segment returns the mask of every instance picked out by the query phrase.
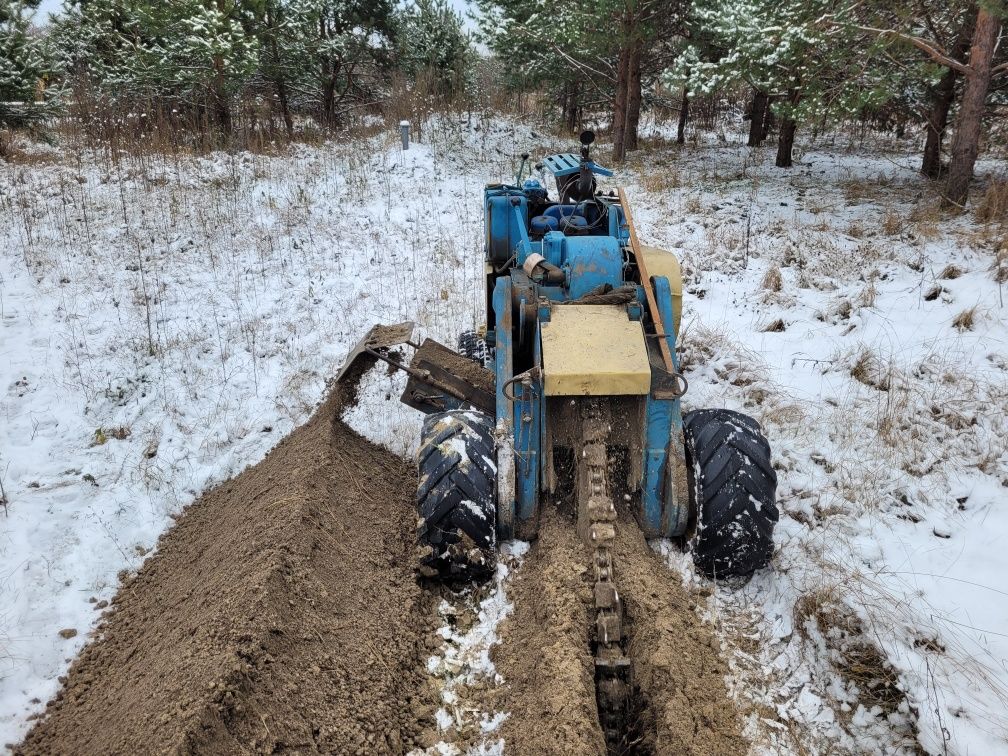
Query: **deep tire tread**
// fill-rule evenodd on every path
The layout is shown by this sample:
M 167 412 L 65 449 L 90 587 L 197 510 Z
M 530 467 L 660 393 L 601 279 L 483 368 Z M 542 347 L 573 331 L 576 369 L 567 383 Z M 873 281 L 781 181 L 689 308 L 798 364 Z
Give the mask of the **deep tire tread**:
M 684 415 L 684 431 L 692 501 L 696 512 L 697 528 L 690 544 L 696 569 L 712 579 L 747 576 L 768 564 L 773 552 L 773 530 L 779 516 L 775 497 L 777 478 L 771 462 L 770 448 L 756 420 L 737 412 L 719 409 L 702 409 Z
M 488 363 L 488 359 L 490 352 L 486 340 L 475 331 L 471 330 L 467 330 L 459 334 L 457 341 L 457 350 L 461 355 L 470 359 L 486 367 Z
M 417 460 L 419 479 L 416 501 L 418 519 L 417 532 L 419 571 L 422 576 L 450 580 L 479 579 L 490 575 L 494 570 L 496 541 L 495 522 L 496 470 L 492 462 L 494 455 L 493 420 L 488 416 L 475 410 L 451 410 L 429 415 L 425 418 Z

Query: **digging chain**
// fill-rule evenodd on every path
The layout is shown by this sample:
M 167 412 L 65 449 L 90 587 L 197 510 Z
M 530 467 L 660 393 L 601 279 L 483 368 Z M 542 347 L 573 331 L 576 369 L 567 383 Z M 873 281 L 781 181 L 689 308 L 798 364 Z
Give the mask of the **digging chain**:
M 589 399 L 582 403 L 582 454 L 580 495 L 585 496 L 587 504 L 581 511 L 587 518 L 579 518 L 587 528 L 587 540 L 593 547 L 595 626 L 595 675 L 597 708 L 609 753 L 618 753 L 627 728 L 626 720 L 630 697 L 630 661 L 623 651 L 623 621 L 622 600 L 613 577 L 612 545 L 615 539 L 617 514 L 607 479 L 607 457 L 606 442 L 610 426 L 608 408 L 601 400 Z

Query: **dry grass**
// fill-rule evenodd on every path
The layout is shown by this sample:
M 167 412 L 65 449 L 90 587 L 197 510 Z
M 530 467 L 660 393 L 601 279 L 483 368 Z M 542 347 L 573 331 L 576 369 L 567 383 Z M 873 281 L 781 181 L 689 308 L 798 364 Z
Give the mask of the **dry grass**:
M 977 307 L 975 306 L 964 310 L 955 317 L 952 322 L 953 327 L 961 331 L 972 330 L 975 324 L 977 311 Z
M 983 223 L 998 223 L 1003 224 L 1008 223 L 1008 179 L 992 181 L 982 198 L 977 204 L 975 215 L 977 221 Z
M 767 271 L 762 280 L 761 287 L 769 292 L 780 292 L 783 286 L 782 275 L 780 269 L 777 265 L 772 265 Z
M 875 285 L 875 275 L 869 275 L 866 285 L 859 298 L 859 304 L 863 307 L 871 308 L 875 305 L 877 294 L 877 289 Z
M 904 220 L 901 214 L 890 208 L 883 215 L 881 222 L 881 227 L 882 233 L 888 236 L 896 236 L 902 233 L 904 226 Z
M 695 194 L 687 197 L 685 204 L 685 211 L 692 213 L 699 213 L 703 210 L 703 205 L 699 195 Z
M 991 266 L 992 276 L 996 283 L 1001 284 L 1008 283 L 1008 237 L 1007 235 L 1000 249 L 996 254 L 994 264 Z
M 786 325 L 782 318 L 777 318 L 759 330 L 763 332 L 784 332 L 786 329 Z
M 959 267 L 954 264 L 949 264 L 939 273 L 938 278 L 940 279 L 953 280 L 958 278 L 965 272 Z
M 850 375 L 858 382 L 881 391 L 889 391 L 892 381 L 892 366 L 884 364 L 872 350 L 863 346 L 853 360 L 849 369 Z
M 929 200 L 915 204 L 909 215 L 909 221 L 918 237 L 925 241 L 935 240 L 942 234 L 940 223 L 942 216 L 941 204 L 938 200 L 929 199 Z
M 684 181 L 677 166 L 673 165 L 664 165 L 655 170 L 643 171 L 640 178 L 641 186 L 650 193 L 661 193 L 684 186 Z
M 858 220 L 852 220 L 849 224 L 846 231 L 847 235 L 853 238 L 859 239 L 864 237 L 866 232 L 862 223 Z
M 0 129 L 0 160 L 13 165 L 34 166 L 57 164 L 60 155 L 54 150 L 40 149 L 26 138 L 19 138 L 18 134 L 5 129 Z
M 905 708 L 912 710 L 901 687 L 899 676 L 884 654 L 868 636 L 862 622 L 829 591 L 820 590 L 802 596 L 794 605 L 795 626 L 809 641 L 816 642 L 810 637 L 811 625 L 815 626 L 830 652 L 832 665 L 843 678 L 856 687 L 859 702 L 869 711 L 878 705 L 885 714 L 894 714 Z
M 877 196 L 878 192 L 878 186 L 873 182 L 860 179 L 852 179 L 841 183 L 841 189 L 848 205 L 860 204 Z

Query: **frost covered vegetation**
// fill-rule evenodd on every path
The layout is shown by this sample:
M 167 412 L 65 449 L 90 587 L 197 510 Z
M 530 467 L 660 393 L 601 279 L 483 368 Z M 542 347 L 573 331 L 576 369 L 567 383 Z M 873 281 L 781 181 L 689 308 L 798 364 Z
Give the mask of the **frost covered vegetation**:
M 1008 597 L 1004 535 L 1008 530 L 1008 322 L 1002 292 L 1008 281 L 1008 171 L 1004 151 L 1007 75 L 1003 3 L 714 2 L 477 0 L 480 53 L 446 3 L 297 0 L 72 3 L 45 27 L 32 26 L 32 2 L 0 3 L 0 594 L 0 742 L 17 741 L 50 695 L 125 571 L 135 570 L 179 511 L 201 491 L 255 461 L 311 412 L 349 348 L 371 323 L 411 319 L 443 343 L 483 320 L 481 187 L 511 177 L 518 154 L 568 149 L 578 127 L 600 130 L 599 162 L 618 162 L 644 240 L 677 252 L 686 278 L 681 354 L 691 385 L 687 405 L 741 408 L 761 421 L 774 450 L 781 515 L 773 564 L 744 585 L 711 585 L 669 544 L 654 545 L 701 596 L 696 610 L 717 629 L 732 670 L 729 682 L 755 753 L 1008 753 Z M 481 748 L 501 748 L 493 728 L 508 712 L 482 711 L 464 699 L 468 682 L 496 681 L 486 653 L 507 606 L 505 570 L 469 631 L 452 629 L 457 607 L 445 605 L 444 647 L 431 654 L 443 737 L 463 728 L 486 735 Z M 348 420 L 365 434 L 406 455 L 416 442 L 419 417 L 397 403 L 399 382 L 374 373 Z M 400 118 L 410 118 L 420 143 L 403 153 L 393 131 Z
M 58 106 L 73 114 L 86 134 L 128 143 L 138 139 L 210 147 L 273 141 L 277 134 L 339 129 L 378 109 L 414 117 L 450 102 L 471 109 L 510 100 L 523 108 L 535 101 L 572 131 L 585 123 L 608 123 L 617 162 L 638 148 L 641 113 L 678 111 L 680 143 L 692 110 L 701 115 L 726 94 L 748 96 L 749 146 L 758 146 L 776 130 L 778 168 L 792 165 L 795 133 L 853 121 L 903 134 L 921 128 L 926 134 L 920 171 L 932 179 L 944 178 L 943 200 L 950 205 L 964 206 L 984 133 L 1004 136 L 1008 47 L 999 43 L 1007 10 L 1003 0 L 909 0 L 881 3 L 823 0 L 595 0 L 557 5 L 539 0 L 472 0 L 471 16 L 479 30 L 473 38 L 447 0 L 296 0 L 72 1 L 41 30 L 30 25 L 39 0 L 0 1 L 0 102 L 27 103 L 20 107 L 0 106 L 0 123 L 30 120 Z M 947 176 L 943 177 L 942 145 L 949 125 L 953 125 Z M 477 54 L 477 40 L 490 56 Z
M 670 563 L 707 598 L 697 608 L 718 630 L 733 670 L 729 681 L 757 753 L 910 751 L 995 753 L 1006 750 L 1003 586 L 1008 414 L 1008 322 L 1000 296 L 1006 276 L 1003 161 L 984 160 L 975 213 L 948 216 L 905 145 L 877 140 L 863 148 L 835 138 L 805 148 L 791 171 L 774 168 L 772 151 L 745 147 L 740 123 L 725 143 L 696 131 L 695 146 L 664 145 L 667 124 L 648 122 L 648 146 L 623 169 L 643 239 L 677 251 L 687 276 L 682 356 L 690 379 L 689 405 L 743 408 L 761 421 L 773 443 L 782 515 L 773 565 L 744 586 L 711 586 L 669 547 Z M 47 697 L 117 584 L 117 572 L 136 569 L 177 512 L 207 486 L 253 462 L 310 412 L 350 345 L 371 322 L 412 319 L 445 343 L 481 318 L 481 186 L 508 176 L 518 152 L 556 150 L 559 141 L 500 116 L 468 123 L 464 116 L 427 121 L 424 142 L 403 154 L 392 131 L 345 145 L 293 146 L 277 156 L 246 153 L 111 159 L 105 152 L 17 143 L 19 162 L 2 164 L 0 315 L 2 322 L 0 465 L 5 493 L 1 698 L 4 740 L 16 740 Z M 351 422 L 399 453 L 414 445 L 420 418 L 399 404 L 395 379 L 375 373 Z M 464 700 L 467 660 L 458 683 L 438 667 L 446 739 L 458 723 L 499 717 Z M 484 658 L 493 623 L 465 642 L 465 659 Z M 436 657 L 454 660 L 459 641 L 451 636 Z M 493 616 L 507 614 L 497 596 Z

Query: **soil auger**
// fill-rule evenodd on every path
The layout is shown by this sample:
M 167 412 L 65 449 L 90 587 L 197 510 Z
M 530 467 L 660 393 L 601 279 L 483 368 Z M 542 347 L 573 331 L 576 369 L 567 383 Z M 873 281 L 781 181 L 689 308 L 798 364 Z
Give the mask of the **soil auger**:
M 768 564 L 773 548 L 776 479 L 767 442 L 756 420 L 728 409 L 700 409 L 681 415 L 680 402 L 688 387 L 678 368 L 676 344 L 681 318 L 682 280 L 677 257 L 666 250 L 640 245 L 623 191 L 599 191 L 596 178 L 614 175 L 589 158 L 594 133 L 581 134 L 581 153 L 548 155 L 526 178 L 524 156 L 514 184 L 489 184 L 485 189 L 486 330 L 461 334 L 457 353 L 434 341 L 414 342 L 412 323 L 374 327 L 349 356 L 338 380 L 346 382 L 380 359 L 410 374 L 402 401 L 426 413 L 418 455 L 419 485 L 417 493 L 419 569 L 422 576 L 449 580 L 478 579 L 493 571 L 496 543 L 511 538 L 535 539 L 542 502 L 575 501 L 577 531 L 586 544 L 586 565 L 594 579 L 596 688 L 600 720 L 610 752 L 622 753 L 633 686 L 618 578 L 611 551 L 620 509 L 630 510 L 647 538 L 677 538 L 691 551 L 697 570 L 712 578 L 745 576 Z M 554 175 L 558 197 L 551 199 L 546 188 L 546 172 Z M 404 345 L 416 350 L 408 364 L 398 357 Z

